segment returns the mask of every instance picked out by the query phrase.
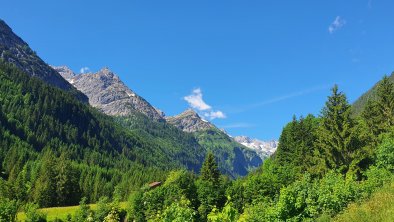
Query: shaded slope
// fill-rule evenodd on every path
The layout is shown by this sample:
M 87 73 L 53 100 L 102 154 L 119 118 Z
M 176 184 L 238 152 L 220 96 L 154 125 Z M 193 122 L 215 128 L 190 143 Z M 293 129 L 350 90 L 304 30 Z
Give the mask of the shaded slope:
M 29 47 L 27 43 L 23 41 L 20 37 L 15 34 L 12 30 L 4 21 L 0 19 L 0 58 L 7 62 L 12 63 L 25 72 L 31 76 L 37 77 L 50 84 L 64 90 L 69 92 L 77 98 L 82 101 L 87 102 L 87 97 L 77 90 L 62 77 L 58 72 L 53 69 L 48 65 Z
M 359 115 L 365 107 L 368 100 L 372 99 L 372 100 L 376 98 L 376 88 L 380 81 L 377 83 L 370 89 L 359 98 L 352 104 L 352 111 L 354 115 Z M 394 73 L 393 73 L 389 76 L 389 80 L 394 83 Z

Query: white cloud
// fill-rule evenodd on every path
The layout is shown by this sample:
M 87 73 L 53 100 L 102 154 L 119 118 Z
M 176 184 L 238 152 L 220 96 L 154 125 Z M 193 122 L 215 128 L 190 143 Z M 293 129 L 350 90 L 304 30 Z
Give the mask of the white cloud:
M 203 97 L 202 92 L 200 88 L 199 88 L 192 90 L 192 94 L 184 97 L 184 101 L 185 99 L 193 109 L 194 108 L 200 111 L 210 110 L 212 107 L 205 103 L 202 97 Z
M 211 111 L 203 113 L 204 117 L 211 119 L 211 120 L 215 119 L 219 118 L 217 119 L 222 119 L 226 118 L 226 115 L 221 111 Z
M 346 23 L 346 20 L 345 20 L 339 16 L 337 16 L 333 22 L 332 22 L 328 28 L 329 33 L 332 34 L 336 31 L 343 27 Z
M 203 96 L 201 88 L 197 88 L 193 90 L 191 95 L 185 96 L 183 99 L 188 102 L 189 106 L 194 109 L 197 110 L 202 117 L 212 120 L 217 119 L 222 119 L 226 118 L 226 116 L 222 111 L 218 110 L 213 110 L 212 106 L 208 105 L 203 99 Z
M 90 72 L 90 68 L 88 67 L 83 67 L 80 69 L 80 73 L 83 73 L 81 74 L 86 73 Z

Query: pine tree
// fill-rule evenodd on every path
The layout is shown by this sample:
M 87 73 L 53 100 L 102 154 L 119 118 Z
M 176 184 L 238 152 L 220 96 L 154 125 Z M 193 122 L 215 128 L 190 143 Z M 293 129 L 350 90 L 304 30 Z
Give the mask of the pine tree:
M 208 213 L 215 207 L 222 207 L 223 203 L 221 194 L 223 190 L 220 183 L 220 172 L 218 168 L 217 164 L 215 160 L 215 156 L 210 152 L 209 152 L 202 166 L 201 171 L 200 179 L 196 182 L 197 189 L 198 199 L 201 204 L 198 208 L 199 216 L 200 216 L 199 221 L 206 221 Z
M 213 153 L 209 152 L 202 166 L 201 171 L 201 178 L 206 181 L 212 182 L 214 184 L 218 184 L 219 182 L 220 176 L 220 172 L 214 156 Z
M 317 131 L 317 141 L 316 145 L 317 151 L 316 153 L 318 162 L 317 165 L 319 171 L 324 171 L 331 169 L 337 169 L 344 174 L 348 171 L 353 159 L 356 146 L 356 138 L 353 131 L 354 123 L 353 119 L 351 117 L 351 111 L 350 106 L 344 93 L 338 91 L 337 84 L 332 89 L 332 93 L 327 102 L 321 113 L 321 121 Z M 321 173 L 325 172 L 318 172 Z
M 56 200 L 57 197 L 56 192 L 56 170 L 55 172 L 56 166 L 56 157 L 52 151 L 48 149 L 42 158 L 42 163 L 40 171 L 39 176 L 35 184 L 34 201 L 39 204 L 40 207 L 46 207 L 55 206 L 57 201 Z
M 72 163 L 66 159 L 68 159 L 66 154 L 62 153 L 58 160 L 56 169 L 57 171 L 56 181 L 57 203 L 60 206 L 69 206 L 77 204 L 80 199 L 80 191 L 77 176 L 77 174 L 70 164 Z

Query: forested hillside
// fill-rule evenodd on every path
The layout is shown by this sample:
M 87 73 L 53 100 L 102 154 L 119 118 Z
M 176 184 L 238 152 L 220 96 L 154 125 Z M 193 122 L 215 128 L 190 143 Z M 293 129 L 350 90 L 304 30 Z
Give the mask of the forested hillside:
M 359 115 L 363 110 L 369 99 L 376 99 L 376 97 L 377 85 L 380 83 L 376 83 L 372 88 L 365 93 L 353 103 L 352 108 L 353 112 L 355 115 Z M 389 77 L 388 75 L 389 80 L 394 83 L 394 73 L 392 73 Z
M 113 196 L 115 190 L 124 198 L 129 191 L 139 188 L 143 184 L 149 181 L 162 179 L 166 170 L 188 166 L 191 170 L 202 163 L 198 158 L 203 152 L 199 146 L 188 146 L 182 147 L 168 146 L 158 141 L 150 140 L 148 135 L 141 132 L 127 130 L 118 125 L 110 118 L 81 103 L 63 91 L 47 85 L 37 78 L 31 78 L 11 65 L 0 63 L 0 70 L 0 122 L 1 142 L 0 157 L 2 180 L 2 187 L 1 192 L 5 196 L 22 201 L 34 201 L 43 206 L 53 206 L 74 204 L 79 202 L 81 196 L 85 196 L 91 201 L 97 201 L 100 196 Z M 58 183 L 64 183 L 62 188 Z M 71 193 L 76 198 L 70 198 Z M 63 191 L 54 191 L 60 188 Z

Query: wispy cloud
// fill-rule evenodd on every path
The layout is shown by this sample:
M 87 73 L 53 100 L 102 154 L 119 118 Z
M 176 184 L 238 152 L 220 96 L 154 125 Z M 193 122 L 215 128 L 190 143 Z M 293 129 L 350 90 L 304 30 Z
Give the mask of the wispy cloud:
M 215 119 L 217 118 L 222 119 L 226 118 L 226 115 L 221 111 L 211 111 L 207 112 L 203 114 L 205 118 L 206 117 L 210 119 Z
M 343 27 L 346 23 L 346 20 L 345 20 L 339 16 L 337 16 L 333 22 L 332 22 L 328 28 L 328 32 L 331 34 L 332 34 Z
M 203 99 L 203 97 L 202 90 L 199 88 L 195 88 L 190 95 L 184 97 L 183 99 L 188 102 L 189 106 L 197 111 L 204 118 L 210 119 L 211 120 L 218 119 L 222 119 L 226 118 L 226 116 L 222 111 L 218 110 L 213 110 L 212 106 L 208 105 Z
M 255 126 L 253 124 L 245 123 L 234 123 L 232 124 L 231 124 L 220 126 L 220 128 L 228 129 L 243 128 L 250 128 Z
M 80 72 L 81 74 L 90 72 L 90 68 L 88 67 L 82 67 L 80 70 Z
M 322 86 L 317 86 L 315 87 L 302 90 L 283 95 L 269 99 L 253 104 L 248 105 L 233 112 L 235 113 L 239 113 L 247 111 L 253 109 L 261 107 L 272 104 L 302 96 L 314 93 L 320 91 L 329 89 L 333 85 L 320 85 Z

